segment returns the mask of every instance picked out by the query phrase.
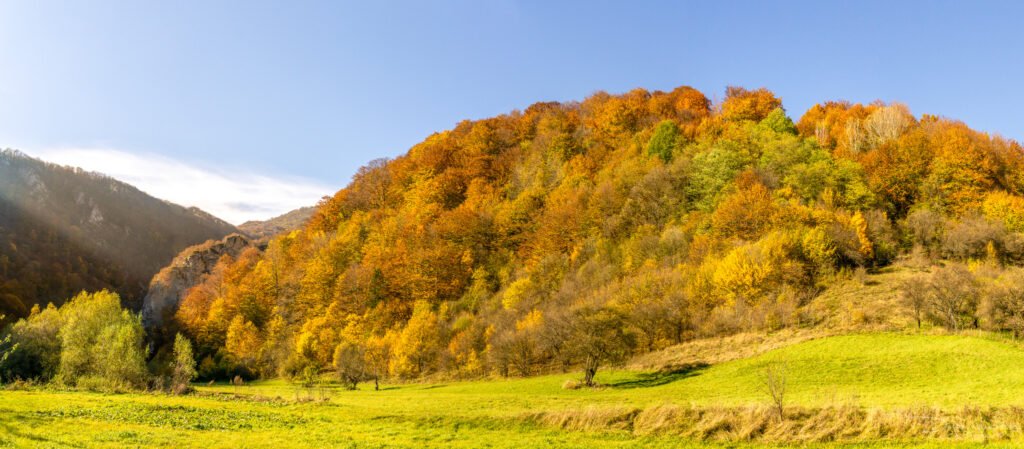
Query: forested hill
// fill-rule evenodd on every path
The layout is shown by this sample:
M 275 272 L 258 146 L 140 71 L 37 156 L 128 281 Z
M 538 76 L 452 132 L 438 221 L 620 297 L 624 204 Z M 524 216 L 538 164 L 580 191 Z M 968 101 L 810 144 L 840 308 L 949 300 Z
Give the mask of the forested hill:
M 315 212 L 315 207 L 303 207 L 263 221 L 248 221 L 238 226 L 238 229 L 251 237 L 259 240 L 268 239 L 282 233 L 302 228 L 308 219 Z
M 0 313 L 9 317 L 27 315 L 33 304 L 60 303 L 82 290 L 112 289 L 120 293 L 128 306 L 137 310 L 149 279 L 173 258 L 182 248 L 237 231 L 233 226 L 195 208 L 186 208 L 154 198 L 129 185 L 99 174 L 43 162 L 13 150 L 5 150 L 0 153 Z
M 1020 231 L 1024 230 L 1024 155 L 1016 142 L 977 132 L 957 121 L 928 115 L 916 116 L 901 104 L 829 102 L 814 106 L 795 124 L 771 91 L 730 88 L 720 105 L 690 87 L 665 92 L 633 91 L 620 95 L 598 93 L 578 103 L 543 103 L 490 119 L 460 122 L 454 129 L 434 134 L 397 159 L 374 161 L 360 171 L 349 186 L 321 204 L 304 229 L 275 237 L 264 251 L 253 248 L 221 264 L 200 288 L 191 289 L 177 313 L 177 325 L 197 343 L 203 376 L 240 372 L 266 376 L 334 365 L 342 374 L 353 364 L 382 376 L 529 374 L 615 360 L 701 336 L 814 324 L 822 318 L 805 305 L 828 283 L 856 271 L 881 267 L 909 252 L 921 257 L 1017 263 L 1024 255 Z

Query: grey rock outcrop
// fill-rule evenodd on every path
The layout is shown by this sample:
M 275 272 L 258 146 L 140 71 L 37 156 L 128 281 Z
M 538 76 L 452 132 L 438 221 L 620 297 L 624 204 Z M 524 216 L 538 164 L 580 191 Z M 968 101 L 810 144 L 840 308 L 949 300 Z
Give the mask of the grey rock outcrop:
M 219 241 L 211 241 L 185 249 L 170 264 L 153 277 L 143 301 L 142 314 L 146 328 L 158 327 L 169 317 L 175 313 L 180 302 L 190 288 L 198 284 L 212 271 L 219 260 L 226 255 L 236 257 L 251 244 L 247 237 L 237 234 L 232 234 Z

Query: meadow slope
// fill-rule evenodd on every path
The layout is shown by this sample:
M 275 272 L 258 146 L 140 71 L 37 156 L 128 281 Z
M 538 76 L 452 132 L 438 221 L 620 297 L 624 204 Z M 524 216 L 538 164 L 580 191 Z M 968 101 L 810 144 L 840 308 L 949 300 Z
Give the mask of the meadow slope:
M 579 378 L 575 373 L 519 379 L 423 384 L 386 385 L 381 392 L 363 384 L 358 391 L 346 391 L 332 384 L 307 389 L 276 380 L 240 386 L 222 385 L 200 386 L 194 395 L 181 397 L 147 394 L 109 394 L 31 389 L 0 392 L 0 447 L 659 447 L 697 447 L 707 443 L 731 447 L 757 447 L 783 442 L 833 446 L 974 445 L 986 442 L 1012 444 L 1024 441 L 1024 414 L 1015 407 L 1024 395 L 1024 352 L 1014 344 L 988 334 L 969 336 L 876 333 L 827 337 L 798 343 L 752 357 L 672 372 L 606 371 L 597 375 L 604 388 L 563 390 L 565 380 Z M 774 423 L 766 416 L 768 397 L 762 392 L 760 378 L 768 363 L 787 367 L 787 427 Z M 912 416 L 919 427 L 934 427 L 926 437 L 913 433 L 905 422 L 877 435 L 849 430 L 896 417 Z M 729 414 L 751 428 L 719 423 L 717 428 L 694 429 L 692 421 L 682 425 L 678 413 L 696 410 L 703 414 L 694 421 L 705 422 L 717 413 Z M 845 431 L 825 432 L 814 421 L 825 409 L 852 415 Z

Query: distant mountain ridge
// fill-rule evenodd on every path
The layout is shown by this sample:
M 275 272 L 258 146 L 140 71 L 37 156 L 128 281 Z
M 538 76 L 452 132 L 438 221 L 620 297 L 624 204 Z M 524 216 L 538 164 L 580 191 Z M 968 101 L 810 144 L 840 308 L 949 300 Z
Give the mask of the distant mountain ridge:
M 0 313 L 15 316 L 26 314 L 33 304 L 59 303 L 80 290 L 110 289 L 120 293 L 126 305 L 136 310 L 140 308 L 143 293 L 152 276 L 165 266 L 184 248 L 211 239 L 219 239 L 238 230 L 232 225 L 194 207 L 187 208 L 151 196 L 130 185 L 101 174 L 45 162 L 15 150 L 2 150 L 0 154 Z
M 276 217 L 263 221 L 248 221 L 238 226 L 239 230 L 256 239 L 264 239 L 269 238 L 281 233 L 299 229 L 303 227 L 316 210 L 316 207 L 310 206 L 296 209 Z

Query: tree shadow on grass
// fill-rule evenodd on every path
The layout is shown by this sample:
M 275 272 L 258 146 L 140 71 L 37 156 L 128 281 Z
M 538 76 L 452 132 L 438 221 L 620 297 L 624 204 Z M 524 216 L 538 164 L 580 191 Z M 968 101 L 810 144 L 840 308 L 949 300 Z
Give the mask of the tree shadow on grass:
M 642 388 L 646 388 L 664 385 L 698 375 L 705 369 L 711 365 L 701 362 L 667 367 L 658 371 L 639 374 L 635 378 L 612 383 L 608 384 L 609 387 L 623 389 Z
M 449 385 L 445 384 L 432 384 L 434 385 L 429 385 L 421 388 L 421 390 L 429 390 L 434 389 L 447 387 Z
M 56 441 L 33 433 L 26 433 L 21 430 L 25 428 L 34 429 L 41 428 L 38 424 L 44 421 L 21 415 L 14 418 L 18 421 L 4 422 L 0 422 L 0 435 L 8 435 L 12 437 L 28 440 L 38 443 L 51 443 Z M 0 439 L 0 443 L 7 443 L 7 442 Z M 71 447 L 83 447 L 80 445 L 75 445 Z M 61 443 L 66 445 L 68 443 Z

